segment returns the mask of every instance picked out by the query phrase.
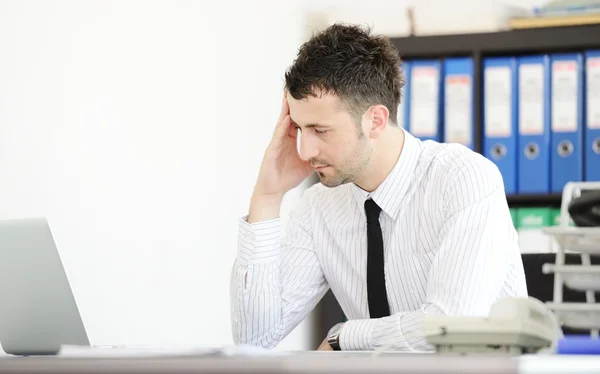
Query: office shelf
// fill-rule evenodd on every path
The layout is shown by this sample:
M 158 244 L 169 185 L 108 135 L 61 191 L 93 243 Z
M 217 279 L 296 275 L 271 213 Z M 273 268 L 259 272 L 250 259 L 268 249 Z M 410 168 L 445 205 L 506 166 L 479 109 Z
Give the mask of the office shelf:
M 482 74 L 482 62 L 484 57 L 493 56 L 514 56 L 545 53 L 576 52 L 582 52 L 587 49 L 600 48 L 600 24 L 590 25 L 542 28 L 536 29 L 524 29 L 485 33 L 402 37 L 390 39 L 404 60 L 413 60 L 423 58 L 431 59 L 461 56 L 473 58 L 474 66 L 474 90 L 473 94 L 474 114 L 474 150 L 483 154 L 483 134 L 482 95 L 483 91 Z M 542 194 L 540 195 L 529 195 L 507 196 L 507 200 L 511 206 L 530 206 L 543 205 L 560 206 L 560 196 Z
M 485 33 L 450 35 L 418 36 L 395 38 L 390 38 L 403 58 L 410 59 L 473 55 L 475 54 L 486 55 L 545 53 L 565 52 L 600 47 L 600 24 L 592 25 L 515 30 Z
M 473 94 L 474 114 L 474 145 L 475 151 L 482 153 L 483 126 L 482 121 L 482 61 L 484 57 L 509 55 L 514 56 L 543 53 L 574 52 L 582 52 L 586 49 L 600 48 L 600 24 L 596 25 L 589 25 L 532 29 L 525 29 L 485 33 L 449 35 L 417 36 L 390 38 L 404 60 L 411 60 L 425 58 L 441 58 L 461 56 L 473 58 L 474 66 L 474 90 Z

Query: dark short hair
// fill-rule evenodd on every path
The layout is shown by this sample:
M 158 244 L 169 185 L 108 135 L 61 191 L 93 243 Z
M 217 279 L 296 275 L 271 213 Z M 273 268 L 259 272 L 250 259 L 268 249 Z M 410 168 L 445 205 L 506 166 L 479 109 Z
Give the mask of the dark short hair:
M 370 106 L 381 104 L 388 108 L 390 120 L 397 124 L 397 109 L 401 99 L 401 89 L 405 83 L 402 75 L 400 55 L 387 36 L 372 35 L 370 29 L 352 25 L 335 24 L 314 35 L 300 47 L 297 58 L 285 73 L 285 86 L 293 98 L 298 100 L 324 93 L 338 95 L 349 111 L 360 121 L 361 116 Z

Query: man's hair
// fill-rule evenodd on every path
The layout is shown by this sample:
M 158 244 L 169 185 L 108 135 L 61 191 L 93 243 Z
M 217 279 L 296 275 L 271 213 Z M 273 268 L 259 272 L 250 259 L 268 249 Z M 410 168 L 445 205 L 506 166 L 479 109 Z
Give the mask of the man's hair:
M 346 108 L 357 120 L 359 125 L 363 114 L 370 106 L 381 104 L 388 108 L 390 121 L 397 125 L 397 109 L 401 99 L 401 89 L 405 84 L 401 70 L 401 60 L 397 50 L 386 36 L 372 35 L 369 29 L 353 25 L 334 24 L 323 31 L 319 32 L 301 46 L 296 59 L 285 75 L 285 86 L 294 99 L 299 100 L 322 94 L 334 94 L 340 97 Z

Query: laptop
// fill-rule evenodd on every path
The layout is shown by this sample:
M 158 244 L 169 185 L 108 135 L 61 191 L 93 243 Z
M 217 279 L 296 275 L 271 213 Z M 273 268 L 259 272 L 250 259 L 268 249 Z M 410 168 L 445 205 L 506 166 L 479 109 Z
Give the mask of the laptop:
M 89 340 L 65 271 L 58 252 L 48 222 L 44 217 L 0 221 L 0 344 L 6 353 L 16 355 L 56 355 L 62 344 L 90 346 Z

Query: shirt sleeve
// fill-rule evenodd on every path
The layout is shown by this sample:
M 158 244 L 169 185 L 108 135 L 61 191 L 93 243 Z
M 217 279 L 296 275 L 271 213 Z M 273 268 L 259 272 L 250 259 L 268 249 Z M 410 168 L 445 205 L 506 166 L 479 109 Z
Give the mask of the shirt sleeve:
M 426 301 L 417 311 L 397 313 L 387 317 L 376 319 L 350 320 L 344 326 L 340 335 L 340 345 L 343 350 L 373 350 L 384 349 L 404 351 L 429 351 L 434 348 L 424 338 L 421 328 L 423 317 L 432 315 L 486 316 L 494 302 L 500 298 L 503 286 L 509 274 L 510 261 L 518 249 L 518 241 L 507 204 L 501 175 L 494 164 L 481 160 L 469 165 L 462 165 L 450 179 L 445 188 L 444 210 L 446 219 L 441 234 L 441 242 L 430 269 L 426 291 Z
M 310 230 L 310 207 L 304 198 L 299 208 L 293 212 L 287 224 L 286 234 L 282 239 L 280 219 L 249 224 L 246 217 L 240 218 L 238 238 L 238 253 L 232 270 L 230 288 L 232 330 L 234 343 L 273 348 L 297 326 L 317 304 L 327 290 L 328 286 L 316 255 Z

